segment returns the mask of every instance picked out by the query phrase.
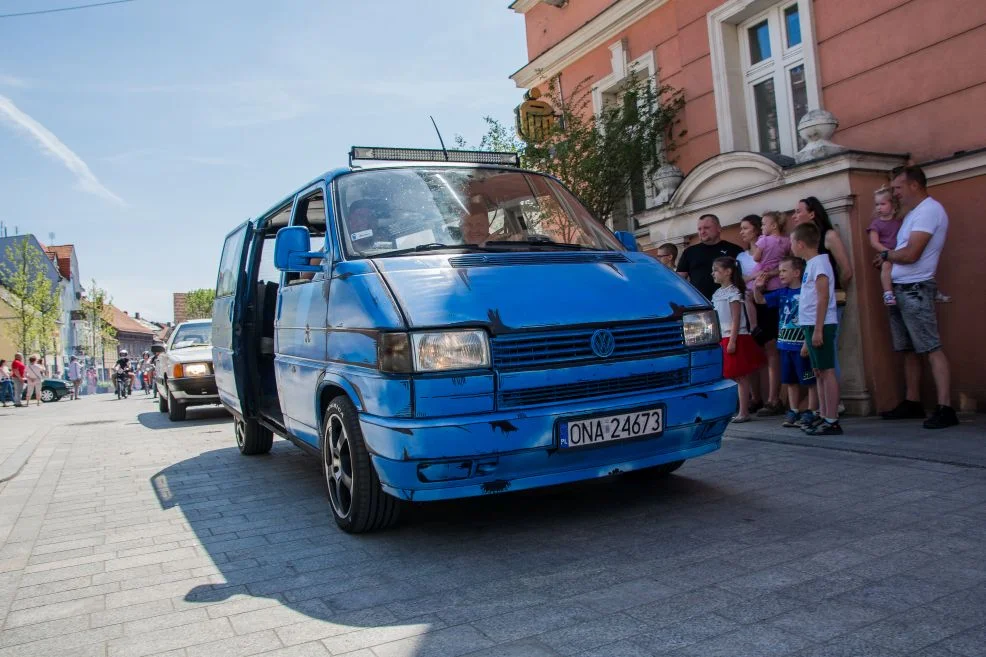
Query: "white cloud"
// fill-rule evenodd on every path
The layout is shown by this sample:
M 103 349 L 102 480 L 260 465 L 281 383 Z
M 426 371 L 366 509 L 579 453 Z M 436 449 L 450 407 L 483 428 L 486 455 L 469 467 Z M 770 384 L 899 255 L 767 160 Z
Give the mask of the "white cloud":
M 126 203 L 102 184 L 84 161 L 50 131 L 31 117 L 22 111 L 6 96 L 0 95 L 0 121 L 5 121 L 26 132 L 35 139 L 45 153 L 57 159 L 76 176 L 78 188 L 83 191 L 106 199 L 122 207 L 126 207 Z

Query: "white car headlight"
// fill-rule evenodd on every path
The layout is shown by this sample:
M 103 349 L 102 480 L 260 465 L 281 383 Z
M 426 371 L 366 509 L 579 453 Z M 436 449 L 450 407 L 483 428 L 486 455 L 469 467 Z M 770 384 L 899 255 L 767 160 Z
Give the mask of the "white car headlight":
M 714 309 L 694 312 L 685 313 L 682 318 L 684 339 L 687 347 L 694 347 L 719 344 L 721 337 L 717 316 Z
M 183 368 L 184 372 L 184 376 L 189 377 L 207 376 L 211 373 L 210 366 L 206 363 L 191 363 L 187 364 L 184 364 Z
M 488 339 L 484 330 L 458 330 L 451 331 L 412 333 L 411 337 L 414 367 L 414 371 L 425 372 L 483 368 L 490 368 L 490 353 Z

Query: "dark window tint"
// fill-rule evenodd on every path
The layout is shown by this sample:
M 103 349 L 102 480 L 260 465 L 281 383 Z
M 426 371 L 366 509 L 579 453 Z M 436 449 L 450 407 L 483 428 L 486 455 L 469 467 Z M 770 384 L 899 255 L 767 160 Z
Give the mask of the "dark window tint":
M 786 31 L 786 40 L 788 48 L 792 48 L 802 43 L 802 39 L 798 5 L 793 5 L 784 10 L 784 19 Z
M 750 48 L 751 65 L 756 64 L 771 57 L 770 35 L 769 32 L 768 22 L 766 20 L 748 29 Z
M 248 225 L 245 225 L 235 232 L 228 236 L 225 242 L 221 259 L 216 291 L 217 298 L 231 295 L 235 293 L 237 281 L 240 274 L 240 267 L 242 260 L 242 253 Z
M 804 65 L 803 64 L 793 68 L 789 71 L 791 95 L 795 126 L 797 126 L 801 119 L 808 110 L 808 104 Z M 798 134 L 798 150 L 804 147 L 805 143 Z
M 753 86 L 756 111 L 757 126 L 759 141 L 759 151 L 766 153 L 780 153 L 778 120 L 775 88 L 772 78 Z

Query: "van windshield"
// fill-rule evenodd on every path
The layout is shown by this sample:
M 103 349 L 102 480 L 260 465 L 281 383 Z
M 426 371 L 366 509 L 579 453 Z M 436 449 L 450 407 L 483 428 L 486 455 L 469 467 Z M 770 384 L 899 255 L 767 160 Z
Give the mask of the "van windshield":
M 421 167 L 359 171 L 341 177 L 337 183 L 342 232 L 348 253 L 358 257 L 381 257 L 431 249 L 522 250 L 574 249 L 617 250 L 623 249 L 611 233 L 597 223 L 576 198 L 553 179 L 533 173 L 479 168 L 453 168 Z

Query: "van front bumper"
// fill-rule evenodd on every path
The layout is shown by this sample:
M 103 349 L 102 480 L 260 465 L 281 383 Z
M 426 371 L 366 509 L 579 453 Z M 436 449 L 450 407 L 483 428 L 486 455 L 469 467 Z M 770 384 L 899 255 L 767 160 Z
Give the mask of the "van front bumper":
M 738 404 L 734 382 L 723 380 L 713 383 L 672 390 L 517 411 L 427 419 L 384 418 L 363 413 L 360 417 L 362 432 L 373 463 L 384 490 L 397 498 L 419 501 L 450 499 L 562 484 L 693 458 L 718 449 L 725 429 Z M 559 448 L 556 426 L 559 421 L 596 415 L 608 415 L 657 406 L 664 406 L 664 431 L 657 437 L 604 443 L 600 445 L 568 450 Z

